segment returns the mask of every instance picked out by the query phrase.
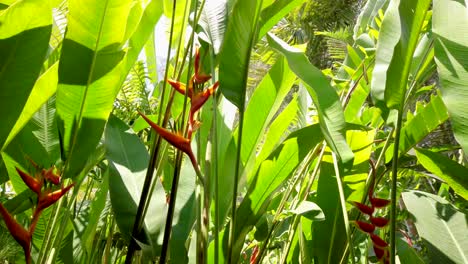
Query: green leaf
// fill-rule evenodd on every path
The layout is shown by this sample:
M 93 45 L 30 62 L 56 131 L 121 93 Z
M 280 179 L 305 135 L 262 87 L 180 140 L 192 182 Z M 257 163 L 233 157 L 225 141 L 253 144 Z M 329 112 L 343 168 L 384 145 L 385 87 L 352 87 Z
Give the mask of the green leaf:
M 124 62 L 123 60 L 125 53 L 123 46 L 125 42 L 126 24 L 121 22 L 127 21 L 132 0 L 107 0 L 103 1 L 91 0 L 73 0 L 68 2 L 69 9 L 67 31 L 63 44 L 59 68 L 59 86 L 57 92 L 57 111 L 59 118 L 59 126 L 64 159 L 67 161 L 63 174 L 67 177 L 76 177 L 86 160 L 82 158 L 89 155 L 96 147 L 100 140 L 108 117 L 113 107 L 114 100 L 120 87 L 124 73 L 119 65 Z
M 468 200 L 468 169 L 454 161 L 441 154 L 422 149 L 416 148 L 415 150 L 417 158 L 419 162 L 425 169 L 439 177 L 447 183 L 456 193 L 460 195 L 466 200 Z
M 371 93 L 375 101 L 379 104 L 385 103 L 386 106 L 393 109 L 401 109 L 405 99 L 409 74 L 414 52 L 418 43 L 421 30 L 426 14 L 431 2 L 430 0 L 420 0 L 408 1 L 392 0 L 385 14 L 379 34 L 379 38 L 377 46 L 375 65 L 372 81 Z
M 354 28 L 354 39 L 357 39 L 359 35 L 363 32 L 367 32 L 367 27 L 371 25 L 374 17 L 377 15 L 379 10 L 384 6 L 387 1 L 388 0 L 368 0 L 362 10 L 357 20 L 356 24 Z
M 402 196 L 407 209 L 414 218 L 414 223 L 416 226 L 418 234 L 427 248 L 427 253 L 432 263 L 468 263 L 468 239 L 468 226 L 466 220 L 466 215 L 457 210 L 455 207 L 445 200 L 438 196 L 419 191 L 402 192 Z
M 39 75 L 48 47 L 49 40 L 52 28 L 52 11 L 48 1 L 33 0 L 31 1 L 18 1 L 5 10 L 0 12 L 0 88 L 0 99 L 2 103 L 0 105 L 0 116 L 2 116 L 2 124 L 0 127 L 0 149 L 2 149 L 7 138 L 21 114 L 33 87 Z M 14 132 L 18 132 L 17 128 Z
M 83 222 L 84 230 L 79 236 L 82 246 L 87 252 L 90 256 L 93 249 L 93 245 L 96 233 L 98 229 L 99 220 L 100 216 L 105 207 L 108 193 L 109 189 L 109 172 L 110 171 L 106 170 L 103 175 L 103 179 L 98 186 L 99 186 L 94 198 L 91 202 L 88 214 L 86 218 L 80 220 L 85 220 Z M 81 219 L 77 218 L 75 222 Z
M 259 18 L 259 10 L 261 6 L 261 0 L 237 0 L 230 15 L 226 31 L 225 38 L 221 51 L 219 70 L 219 75 L 220 89 L 224 96 L 242 111 L 244 111 L 245 101 L 245 95 L 247 82 L 248 68 L 252 49 L 257 40 L 257 22 Z
M 284 59 L 279 59 L 270 70 L 257 87 L 249 101 L 248 105 L 245 112 L 244 123 L 244 129 L 249 132 L 244 133 L 242 140 L 241 156 L 244 163 L 252 159 L 256 159 L 257 146 L 260 142 L 268 125 L 280 107 L 285 97 L 291 88 L 296 77 L 289 67 Z
M 408 243 L 404 237 L 400 237 L 396 239 L 396 244 L 398 255 L 398 257 L 400 261 L 400 263 L 423 264 L 425 263 L 423 259 L 418 254 L 414 248 L 410 245 Z
M 297 215 L 300 215 L 305 217 L 311 220 L 320 221 L 321 221 L 325 220 L 325 216 L 323 212 L 319 206 L 315 203 L 308 201 L 303 201 L 297 206 L 298 207 L 290 212 L 292 212 Z
M 314 201 L 322 210 L 325 216 L 325 221 L 314 221 L 312 224 L 312 245 L 313 249 L 312 254 L 318 261 L 318 263 L 339 263 L 345 250 L 346 242 L 346 232 L 344 219 L 343 217 L 335 171 L 332 158 L 329 152 L 323 158 L 320 167 L 320 171 L 317 189 L 317 197 Z
M 401 153 L 404 154 L 427 136 L 431 132 L 448 119 L 447 109 L 440 96 L 431 96 L 429 103 L 424 106 L 418 101 L 416 105 L 415 115 L 408 113 L 407 117 L 407 121 L 403 126 L 401 132 L 400 144 L 399 148 Z
M 236 224 L 235 244 L 233 251 L 233 255 L 238 257 L 247 233 L 248 233 L 264 213 L 267 209 L 272 196 L 277 189 L 286 181 L 290 178 L 293 172 L 311 150 L 324 139 L 319 125 L 312 125 L 292 133 L 271 153 L 267 159 L 263 161 L 256 172 L 255 177 L 249 187 L 247 193 L 239 207 Z M 232 261 L 236 262 L 237 258 Z
M 435 0 L 433 8 L 433 30 L 435 42 L 435 58 L 441 86 L 442 98 L 446 105 L 450 116 L 454 134 L 456 139 L 462 147 L 465 153 L 468 153 L 468 105 L 467 103 L 468 97 L 468 8 L 466 2 L 453 0 Z
M 325 76 L 315 67 L 310 63 L 304 53 L 292 47 L 274 35 L 268 34 L 267 38 L 270 45 L 285 56 L 292 71 L 304 82 L 318 112 L 321 129 L 325 139 L 332 149 L 344 164 L 348 165 L 352 164 L 353 154 L 346 142 L 344 135 L 345 127 L 345 123 L 343 111 L 338 95 Z
M 147 165 L 149 161 L 149 155 L 144 145 L 139 138 L 124 122 L 111 115 L 105 133 L 105 144 L 107 151 L 106 156 L 109 162 L 109 171 L 110 175 L 109 186 L 110 197 L 117 224 L 126 241 L 130 239 L 137 210 L 146 173 Z M 166 209 L 166 197 L 161 185 L 157 184 L 152 196 L 145 223 L 146 227 L 151 228 L 159 225 L 163 227 Z M 142 241 L 148 242 L 148 238 L 141 234 L 136 238 Z
M 228 14 L 227 5 L 227 0 L 206 0 L 200 19 L 199 24 L 203 28 L 209 39 L 213 48 L 214 53 L 218 54 L 222 45 L 226 28 Z
M 259 38 L 261 38 L 282 19 L 295 8 L 300 5 L 307 1 L 304 0 L 278 0 L 273 3 L 262 10 L 259 22 Z
M 2 148 L 5 149 L 11 141 L 19 132 L 26 124 L 30 119 L 52 95 L 56 93 L 58 78 L 58 63 L 55 63 L 45 72 L 41 75 L 35 84 L 27 101 L 19 117 L 14 126 L 11 130 L 5 143 Z M 55 109 L 54 112 L 55 115 Z

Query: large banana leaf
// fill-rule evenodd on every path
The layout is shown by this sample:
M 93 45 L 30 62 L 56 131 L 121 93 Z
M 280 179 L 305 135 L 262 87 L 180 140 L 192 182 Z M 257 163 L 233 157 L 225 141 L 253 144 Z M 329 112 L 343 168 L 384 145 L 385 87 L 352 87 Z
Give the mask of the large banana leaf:
M 420 38 L 420 34 L 431 0 L 420 0 L 408 1 L 392 0 L 385 14 L 379 34 L 379 38 L 377 46 L 375 65 L 372 81 L 371 93 L 377 104 L 383 104 L 387 107 L 395 109 L 401 109 L 405 99 L 409 74 L 411 67 L 414 51 Z
M 113 210 L 116 217 L 117 224 L 125 239 L 129 240 L 131 235 L 143 184 L 149 159 L 149 155 L 144 145 L 133 131 L 122 121 L 116 117 L 111 116 L 105 131 L 105 144 L 107 151 L 106 156 L 109 162 L 110 173 L 109 190 Z M 158 222 L 163 226 L 166 209 L 165 202 L 166 197 L 161 185 L 158 183 L 153 194 L 147 215 L 152 217 L 145 218 L 145 226 L 151 226 L 150 221 L 153 223 Z M 148 238 L 141 234 L 137 239 L 148 242 Z
M 89 0 L 73 0 L 68 2 L 69 11 L 67 32 L 63 44 L 59 68 L 59 86 L 57 92 L 57 109 L 63 154 L 63 158 L 67 161 L 64 174 L 69 177 L 75 177 L 81 170 L 86 161 L 85 157 L 95 149 L 101 137 L 106 121 L 113 106 L 114 99 L 120 87 L 122 75 L 124 74 L 118 66 L 124 57 L 125 53 L 123 46 L 125 42 L 126 24 L 132 0 L 107 0 L 103 1 Z
M 19 118 L 28 99 L 30 97 L 31 91 L 39 75 L 48 47 L 49 40 L 52 28 L 52 11 L 48 1 L 34 0 L 30 1 L 17 1 L 16 3 L 0 13 L 0 102 L 0 114 L 2 117 L 2 124 L 0 127 L 0 148 L 1 150 L 10 132 Z
M 324 137 L 328 144 L 345 165 L 352 165 L 353 154 L 346 142 L 344 132 L 346 127 L 343 111 L 339 98 L 335 90 L 330 84 L 328 79 L 315 67 L 309 62 L 304 53 L 295 49 L 280 39 L 273 35 L 269 34 L 268 39 L 269 45 L 277 50 L 285 56 L 292 71 L 304 82 L 317 110 L 319 117 L 320 125 Z
M 418 234 L 427 248 L 427 253 L 432 263 L 468 263 L 468 239 L 468 225 L 466 219 L 467 216 L 458 210 L 448 202 L 439 196 L 419 191 L 411 191 L 402 193 L 403 200 L 409 213 L 414 217 L 414 222 L 416 226 Z
M 230 13 L 224 41 L 221 51 L 219 70 L 219 75 L 220 89 L 224 96 L 242 111 L 244 111 L 245 101 L 245 96 L 247 84 L 248 70 L 250 59 L 251 51 L 257 39 L 257 24 L 260 14 L 259 15 L 262 2 L 261 0 L 237 0 L 234 5 L 232 12 Z
M 466 2 L 453 0 L 435 0 L 433 8 L 433 29 L 435 41 L 435 57 L 441 85 L 442 98 L 449 112 L 455 137 L 462 147 L 465 153 L 468 153 L 468 69 L 468 7 Z
M 133 130 L 115 116 L 111 116 L 107 125 L 105 135 L 106 140 L 107 158 L 109 162 L 110 172 L 109 191 L 113 209 L 119 229 L 127 240 L 130 239 L 145 177 L 149 156 L 145 147 Z M 187 250 L 185 246 L 195 219 L 195 197 L 194 193 L 195 187 L 195 176 L 190 163 L 184 162 L 182 167 L 177 200 L 173 223 L 173 232 L 171 238 L 171 258 L 178 263 L 187 259 Z M 136 238 L 140 241 L 151 245 L 152 253 L 157 256 L 161 247 L 167 208 L 166 195 L 162 186 L 158 181 L 154 190 L 144 222 L 143 233 Z
M 317 188 L 317 197 L 314 201 L 323 211 L 325 215 L 325 221 L 314 221 L 312 224 L 312 239 L 313 250 L 311 254 L 318 260 L 318 263 L 332 264 L 333 263 L 339 263 L 343 255 L 346 244 L 346 230 L 340 200 L 339 193 L 332 156 L 328 153 L 322 160 L 319 178 Z
M 26 124 L 30 119 L 53 94 L 55 94 L 57 87 L 58 77 L 57 73 L 58 69 L 58 63 L 55 63 L 45 72 L 41 75 L 35 84 L 27 101 L 22 111 L 20 116 L 16 122 L 14 126 L 10 132 L 6 141 L 2 149 L 4 149 Z M 43 109 L 42 114 L 49 114 L 43 111 L 48 109 L 41 108 Z M 55 99 L 53 99 L 53 107 L 55 107 Z M 55 115 L 55 108 L 52 114 L 51 112 L 51 116 Z M 57 134 L 57 131 L 54 132 Z
M 433 152 L 428 150 L 420 149 L 415 149 L 417 158 L 419 162 L 425 169 L 439 177 L 447 183 L 456 193 L 460 195 L 466 200 L 468 200 L 468 169 L 454 161 L 441 154 Z
M 301 4 L 305 3 L 305 0 L 278 0 L 262 9 L 260 18 L 259 23 L 259 38 L 261 38 L 283 18 L 295 8 Z M 265 0 L 263 2 L 265 6 Z
M 299 130 L 292 133 L 271 153 L 267 159 L 262 162 L 255 174 L 255 177 L 249 187 L 247 193 L 239 207 L 236 223 L 236 233 L 234 234 L 235 240 L 233 251 L 233 262 L 236 263 L 248 232 L 250 231 L 267 209 L 272 195 L 284 182 L 290 178 L 293 172 L 311 150 L 324 139 L 319 125 L 315 124 Z
M 224 34 L 226 30 L 227 16 L 227 0 L 206 0 L 199 23 L 202 28 L 204 28 L 205 33 L 207 34 L 213 48 L 214 53 L 217 54 L 219 53 L 224 38 Z
M 249 133 L 244 133 L 242 142 L 241 155 L 242 161 L 245 163 L 256 156 L 257 146 L 265 132 L 265 130 L 278 110 L 281 105 L 283 100 L 292 86 L 296 77 L 289 67 L 284 59 L 279 59 L 270 70 L 257 87 L 249 101 L 245 114 L 244 129 Z

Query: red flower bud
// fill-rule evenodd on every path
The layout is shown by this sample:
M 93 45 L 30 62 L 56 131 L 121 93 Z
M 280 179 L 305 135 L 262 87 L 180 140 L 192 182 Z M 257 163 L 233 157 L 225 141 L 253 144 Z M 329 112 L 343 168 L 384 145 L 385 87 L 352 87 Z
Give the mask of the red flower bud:
M 258 259 L 259 251 L 259 247 L 257 246 L 255 246 L 253 250 L 252 254 L 250 258 L 250 264 L 252 264 L 256 263 L 257 257 Z
M 373 214 L 374 210 L 373 208 L 366 205 L 358 202 L 352 201 L 351 203 L 358 209 L 359 209 L 360 212 L 364 214 L 371 215 Z
M 30 259 L 31 235 L 25 228 L 18 223 L 2 204 L 0 204 L 0 213 L 2 216 L 9 231 L 13 237 L 22 247 L 24 251 L 27 264 L 28 263 L 30 263 Z
M 61 177 L 56 174 L 53 172 L 54 168 L 55 167 L 52 167 L 47 170 L 43 169 L 42 172 L 42 174 L 46 180 L 54 184 L 55 185 L 59 185 L 60 183 Z
M 389 219 L 382 217 L 370 217 L 370 219 L 371 223 L 377 227 L 383 227 L 387 225 L 389 221 Z
M 40 195 L 43 183 L 39 180 L 35 178 L 24 172 L 18 168 L 16 168 L 16 170 L 22 179 L 25 184 L 33 191 L 37 194 Z
M 207 82 L 212 77 L 209 75 L 205 75 L 207 74 L 200 73 L 200 54 L 198 46 L 196 49 L 195 56 L 195 60 L 194 65 L 195 69 L 194 80 L 195 83 L 200 84 Z
M 377 258 L 377 259 L 381 260 L 385 253 L 385 250 L 381 248 L 374 246 L 373 247 L 374 251 Z
M 210 87 L 202 92 L 199 93 L 195 95 L 192 99 L 191 109 L 190 111 L 193 115 L 197 111 L 205 104 L 209 97 L 209 96 L 213 94 L 219 85 L 219 82 L 216 82 Z
M 388 245 L 388 243 L 386 242 L 381 238 L 377 235 L 375 234 L 370 234 L 371 238 L 372 242 L 373 240 L 373 245 L 380 248 L 386 248 Z
M 362 231 L 367 233 L 371 233 L 374 232 L 375 228 L 375 226 L 369 223 L 361 221 L 354 221 L 354 222 L 358 228 Z
M 38 201 L 38 205 L 36 209 L 37 212 L 40 212 L 50 206 L 56 202 L 71 189 L 74 185 L 74 183 L 73 183 L 66 187 L 53 192 L 45 192 L 40 196 Z
M 190 141 L 189 139 L 185 138 L 182 136 L 171 132 L 161 127 L 155 123 L 153 122 L 142 113 L 140 111 L 139 113 L 154 130 L 163 138 L 173 146 L 182 151 L 188 155 L 194 167 L 199 168 L 191 148 Z
M 371 197 L 370 200 L 371 205 L 375 208 L 382 208 L 388 206 L 390 204 L 390 200 L 378 198 Z
M 187 91 L 186 86 L 185 84 L 178 81 L 175 81 L 171 79 L 168 79 L 167 82 L 177 91 L 183 95 L 185 95 L 186 91 L 188 92 L 188 95 L 187 93 L 188 98 L 192 99 L 193 93 L 192 80 L 190 80 L 189 87 L 188 91 Z

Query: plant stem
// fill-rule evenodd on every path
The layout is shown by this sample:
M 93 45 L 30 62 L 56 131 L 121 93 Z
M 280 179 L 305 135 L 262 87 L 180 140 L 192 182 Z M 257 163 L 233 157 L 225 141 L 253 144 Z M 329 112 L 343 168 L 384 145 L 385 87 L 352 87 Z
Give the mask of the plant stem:
M 156 138 L 150 152 L 150 158 L 141 195 L 133 228 L 132 233 L 132 237 L 136 238 L 141 231 L 149 196 L 154 174 L 155 166 L 157 162 L 161 137 L 156 136 Z M 177 0 L 173 0 L 171 27 L 169 38 L 168 48 L 166 62 L 166 67 L 164 80 L 162 92 L 161 97 L 159 113 L 158 118 L 158 123 L 160 123 L 162 114 L 162 106 L 164 101 L 166 82 L 168 76 L 171 47 L 173 36 L 176 6 Z M 128 250 L 126 258 L 125 263 L 128 264 L 132 263 L 133 254 L 137 248 L 137 245 L 135 239 L 131 239 Z M 164 123 L 162 127 L 165 127 Z
M 211 133 L 213 137 L 211 147 L 211 163 L 213 164 L 212 169 L 212 177 L 214 177 L 214 234 L 214 263 L 217 264 L 219 263 L 219 188 L 218 153 L 218 133 L 217 119 L 218 101 L 219 93 L 215 92 L 213 95 L 213 124 Z M 215 83 L 216 77 L 214 67 L 215 57 L 213 49 L 210 49 L 211 61 L 212 82 Z
M 390 263 L 395 264 L 396 244 L 396 223 L 397 189 L 397 182 L 398 162 L 399 148 L 400 136 L 402 121 L 402 111 L 399 109 L 398 114 L 397 122 L 395 130 L 395 139 L 393 152 L 392 171 L 392 178 L 391 201 L 391 207 L 390 218 L 391 222 L 390 229 Z
M 242 106 L 239 110 L 239 122 L 240 122 L 239 126 L 238 139 L 235 170 L 233 186 L 233 193 L 231 207 L 231 219 L 229 236 L 228 251 L 228 263 L 232 263 L 232 255 L 234 244 L 236 221 L 237 193 L 239 177 L 240 170 L 241 156 L 241 147 L 243 130 L 244 116 L 244 110 Z
M 167 254 L 169 246 L 170 238 L 172 227 L 172 223 L 176 202 L 175 204 L 178 189 L 178 185 L 180 173 L 180 167 L 182 160 L 182 152 L 179 150 L 177 150 L 176 160 L 173 178 L 171 189 L 169 205 L 168 212 L 166 219 L 163 242 L 161 253 L 159 261 L 160 264 L 165 264 L 166 262 Z
M 342 210 L 345 227 L 349 248 L 352 261 L 350 261 L 354 264 L 355 262 L 355 258 L 354 251 L 350 229 L 349 221 L 346 206 L 346 198 L 345 198 L 343 186 L 341 177 L 338 165 L 338 161 L 336 157 L 335 153 L 332 152 L 332 154 L 334 166 L 337 182 Z

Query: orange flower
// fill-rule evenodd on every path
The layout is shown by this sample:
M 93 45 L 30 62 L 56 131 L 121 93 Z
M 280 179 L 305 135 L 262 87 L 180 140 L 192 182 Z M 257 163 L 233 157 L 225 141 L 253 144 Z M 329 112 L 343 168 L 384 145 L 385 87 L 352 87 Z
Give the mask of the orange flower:
M 164 128 L 160 127 L 160 126 L 153 122 L 142 113 L 140 111 L 139 113 L 152 128 L 163 138 L 173 146 L 180 150 L 188 155 L 194 167 L 199 168 L 191 148 L 191 142 L 189 139 L 185 138 L 182 136 L 171 132 Z
M 41 191 L 43 184 L 42 180 L 39 180 L 35 178 L 24 172 L 18 168 L 16 168 L 16 170 L 23 181 L 28 187 L 29 188 L 37 194 L 39 195 Z
M 26 260 L 26 263 L 30 263 L 31 238 L 32 238 L 31 234 L 13 218 L 13 217 L 1 203 L 0 205 L 0 213 L 2 216 L 9 231 L 13 237 L 22 247 L 24 251 Z
M 196 49 L 195 56 L 195 62 L 194 64 L 195 68 L 195 72 L 194 77 L 193 79 L 196 84 L 202 84 L 206 82 L 212 78 L 210 77 L 212 76 L 201 73 L 200 72 L 200 54 L 198 46 Z

